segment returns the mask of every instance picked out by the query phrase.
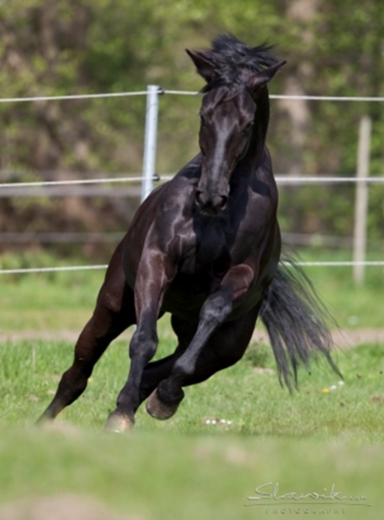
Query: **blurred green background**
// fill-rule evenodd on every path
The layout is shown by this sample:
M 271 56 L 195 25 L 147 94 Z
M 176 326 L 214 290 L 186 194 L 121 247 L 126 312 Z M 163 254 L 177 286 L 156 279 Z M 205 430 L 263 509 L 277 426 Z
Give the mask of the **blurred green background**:
M 288 63 L 271 83 L 271 93 L 337 96 L 382 96 L 384 83 L 382 71 L 384 3 L 380 0 L 368 0 L 364 3 L 326 0 L 277 0 L 268 3 L 257 0 L 243 0 L 239 2 L 143 0 L 139 3 L 128 0 L 16 0 L 0 3 L 0 85 L 2 98 L 50 95 L 144 91 L 148 84 L 157 84 L 165 89 L 197 91 L 204 85 L 184 50 L 189 47 L 209 47 L 211 38 L 220 33 L 231 32 L 251 46 L 267 41 L 275 46 L 274 52 Z M 0 104 L 0 173 L 4 181 L 55 180 L 101 177 L 105 178 L 141 172 L 145 113 L 145 96 L 135 97 Z M 138 186 L 126 185 L 114 190 L 100 187 L 71 189 L 62 197 L 52 190 L 18 190 L 18 196 L 8 198 L 2 189 L 0 212 L 0 250 L 42 247 L 69 257 L 80 253 L 90 258 L 107 260 L 116 242 L 116 236 L 125 230 L 138 203 Z M 359 122 L 367 114 L 372 120 L 370 175 L 382 175 L 384 170 L 384 132 L 383 103 L 295 100 L 271 100 L 272 114 L 268 140 L 276 173 L 290 175 L 355 176 Z M 353 229 L 354 184 L 281 187 L 280 220 L 286 239 L 293 243 L 313 243 L 315 237 L 322 246 L 350 246 Z M 157 167 L 158 174 L 176 173 L 197 151 L 199 97 L 165 95 L 160 98 Z M 384 189 L 381 184 L 369 188 L 368 239 L 370 249 L 383 250 Z M 60 237 L 45 236 L 41 233 L 59 233 Z

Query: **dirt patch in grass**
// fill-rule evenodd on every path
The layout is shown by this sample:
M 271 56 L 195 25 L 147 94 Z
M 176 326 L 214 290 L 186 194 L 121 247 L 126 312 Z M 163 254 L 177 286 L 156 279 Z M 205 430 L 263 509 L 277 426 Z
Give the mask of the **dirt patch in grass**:
M 335 345 L 340 348 L 350 348 L 365 343 L 372 344 L 384 342 L 384 328 L 360 328 L 362 329 L 339 330 L 333 331 L 332 334 Z M 49 331 L 36 331 L 27 330 L 23 331 L 12 331 L 0 334 L 0 343 L 13 341 L 34 340 L 41 340 L 54 342 L 57 341 L 66 341 L 75 344 L 80 332 L 80 331 L 65 330 Z M 269 344 L 268 337 L 266 331 L 256 329 L 251 341 Z M 119 339 L 128 341 L 132 335 L 132 331 L 128 331 L 121 335 Z
M 22 341 L 40 341 L 40 340 L 52 342 L 59 342 L 63 341 L 75 344 L 80 334 L 81 330 L 76 330 L 78 331 L 62 329 L 63 330 L 49 330 L 45 331 L 39 330 L 32 330 L 14 331 L 4 332 L 0 334 L 0 343 Z M 129 339 L 132 335 L 132 331 L 126 331 L 118 339 Z
M 384 328 L 361 328 L 363 329 L 339 330 L 333 331 L 332 335 L 334 343 L 338 348 L 351 348 L 365 343 L 369 344 L 384 343 Z M 262 330 L 256 330 L 253 335 L 253 341 L 270 344 L 266 332 Z
M 91 499 L 86 499 L 73 495 L 62 494 L 50 497 L 43 497 L 17 501 L 0 507 L 0 520 L 145 520 L 143 516 L 128 515 L 119 515 L 104 505 L 97 502 Z

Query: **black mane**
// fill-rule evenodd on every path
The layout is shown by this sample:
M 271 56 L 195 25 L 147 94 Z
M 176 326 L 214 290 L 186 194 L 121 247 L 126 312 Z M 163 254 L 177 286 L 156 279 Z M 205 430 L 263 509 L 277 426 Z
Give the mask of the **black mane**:
M 236 68 L 241 67 L 247 68 L 255 72 L 260 72 L 263 68 L 267 68 L 277 64 L 280 60 L 270 52 L 273 46 L 266 43 L 260 45 L 252 48 L 242 42 L 232 35 L 220 35 L 212 40 L 212 51 L 223 65 Z
M 208 53 L 211 60 L 215 66 L 217 76 L 204 87 L 203 92 L 206 92 L 217 86 L 228 85 L 233 85 L 241 83 L 240 76 L 241 69 L 247 69 L 253 72 L 259 72 L 265 68 L 278 64 L 280 61 L 274 54 L 270 52 L 273 46 L 266 43 L 251 48 L 232 35 L 223 34 L 216 37 L 212 40 L 212 48 Z

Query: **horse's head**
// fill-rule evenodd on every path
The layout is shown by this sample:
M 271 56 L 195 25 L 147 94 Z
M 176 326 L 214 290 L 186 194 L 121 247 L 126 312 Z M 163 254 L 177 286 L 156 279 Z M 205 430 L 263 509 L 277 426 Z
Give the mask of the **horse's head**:
M 234 66 L 231 62 L 232 68 L 228 67 L 228 63 L 215 53 L 211 51 L 187 51 L 199 73 L 208 82 L 204 90 L 205 94 L 200 111 L 201 123 L 199 137 L 199 143 L 203 159 L 201 176 L 196 189 L 196 203 L 200 211 L 214 216 L 220 214 L 226 207 L 229 194 L 231 177 L 236 165 L 250 153 L 258 153 L 254 148 L 254 139 L 256 134 L 258 94 L 284 63 L 280 62 L 258 71 L 253 71 L 246 67 Z

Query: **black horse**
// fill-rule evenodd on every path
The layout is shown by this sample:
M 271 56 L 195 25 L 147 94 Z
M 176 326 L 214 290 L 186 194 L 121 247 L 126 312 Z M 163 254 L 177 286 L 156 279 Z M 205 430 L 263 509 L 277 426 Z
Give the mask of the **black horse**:
M 83 330 L 76 345 L 73 365 L 63 375 L 56 394 L 41 420 L 52 419 L 82 394 L 95 364 L 113 339 L 132 324 L 136 324 L 129 351 L 131 362 L 128 380 L 118 396 L 117 407 L 109 416 L 106 428 L 123 432 L 133 426 L 135 412 L 145 399 L 148 412 L 155 418 L 166 419 L 173 415 L 184 396 L 183 387 L 204 381 L 216 372 L 237 362 L 243 355 L 250 341 L 259 313 L 267 328 L 282 381 L 290 388 L 296 381 L 297 364 L 301 361 L 306 365 L 312 351 L 322 351 L 333 368 L 337 370 L 329 354 L 329 334 L 306 286 L 293 275 L 293 269 L 279 267 L 281 244 L 277 215 L 278 196 L 269 153 L 265 145 L 269 116 L 268 83 L 284 63 L 278 60 L 266 45 L 250 48 L 232 36 L 219 36 L 213 42 L 211 50 L 187 51 L 199 73 L 206 81 L 200 114 L 201 124 L 199 137 L 200 153 L 169 182 L 156 189 L 139 208 L 126 235 L 112 256 L 93 316 Z M 172 315 L 172 327 L 178 339 L 178 346 L 173 354 L 155 362 L 150 362 L 158 346 L 156 322 L 166 311 Z

